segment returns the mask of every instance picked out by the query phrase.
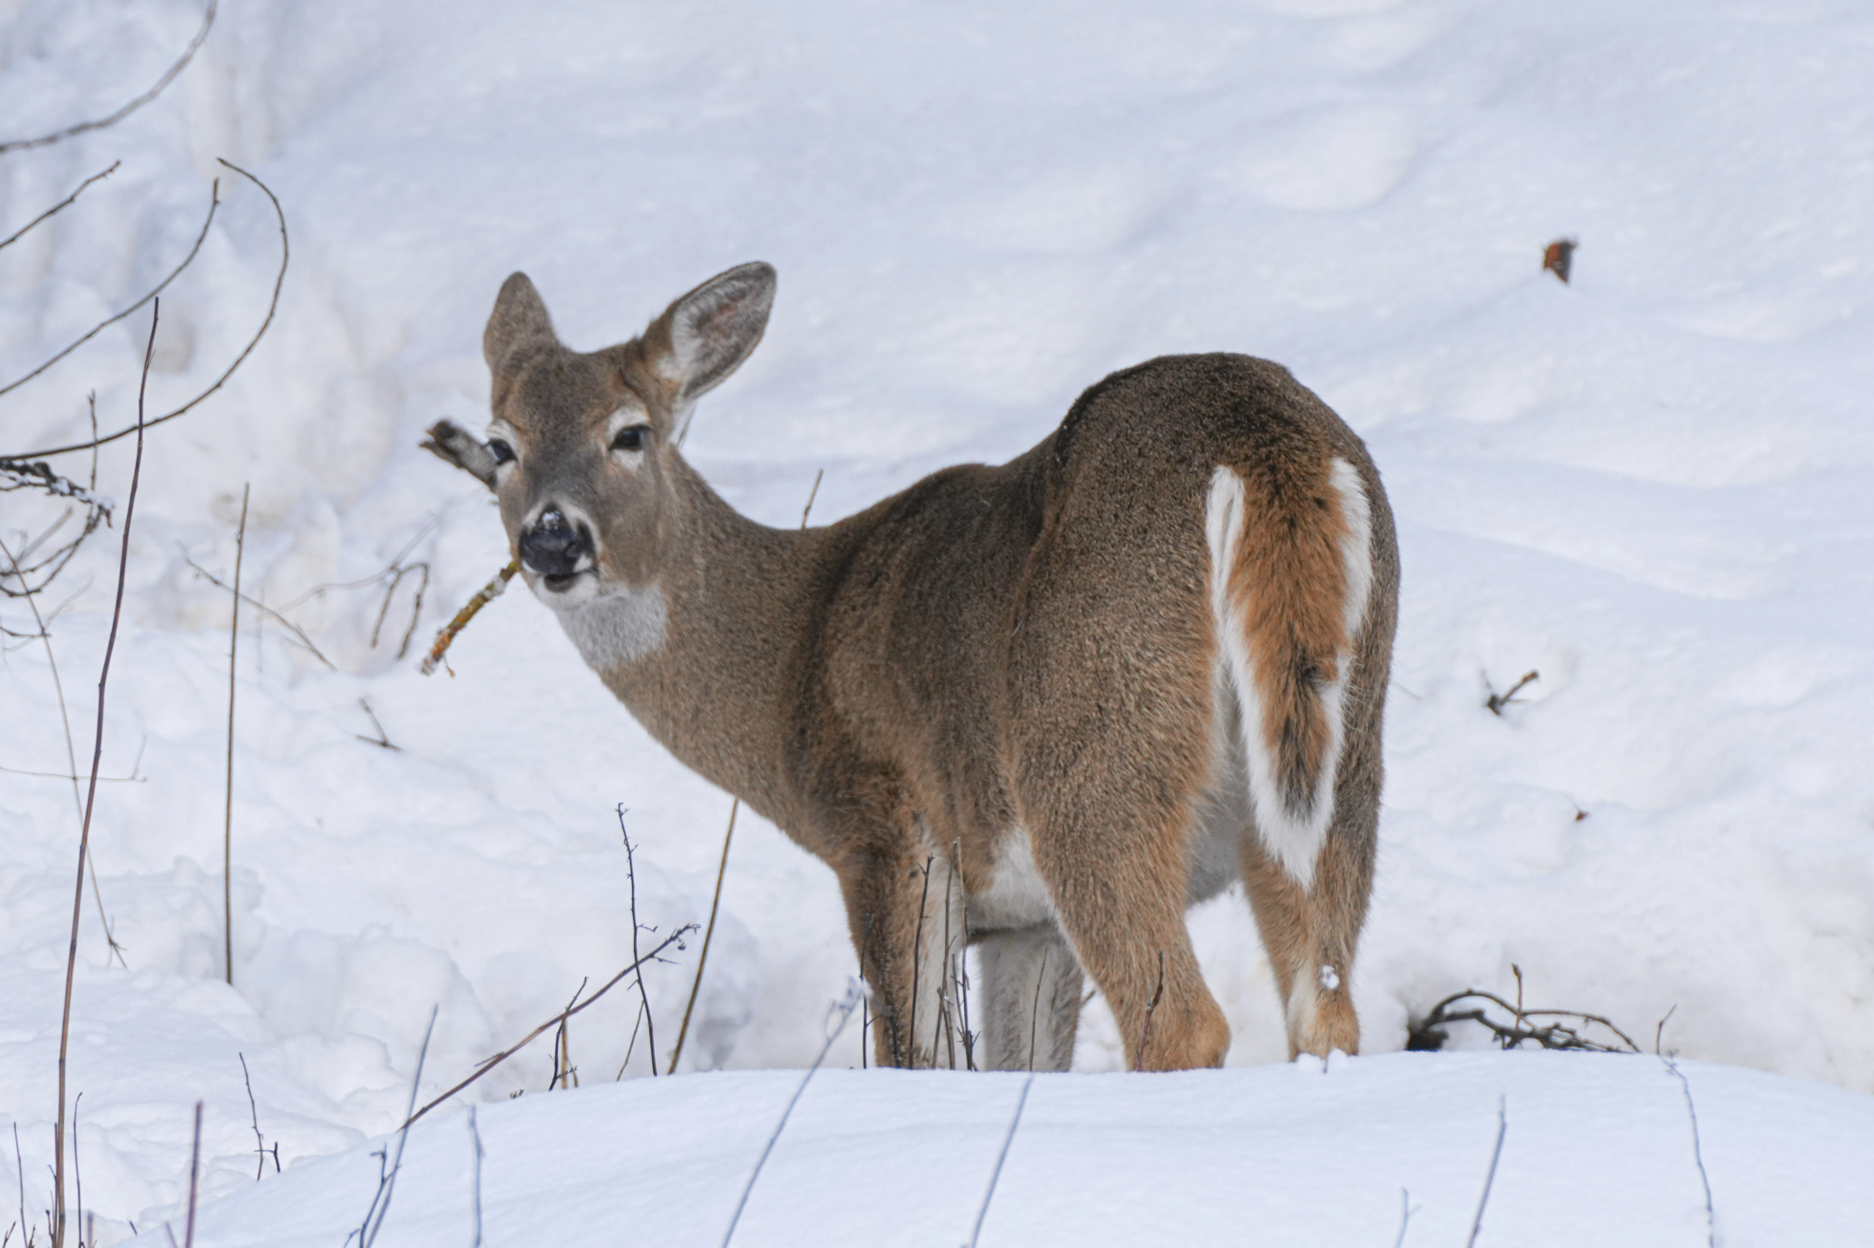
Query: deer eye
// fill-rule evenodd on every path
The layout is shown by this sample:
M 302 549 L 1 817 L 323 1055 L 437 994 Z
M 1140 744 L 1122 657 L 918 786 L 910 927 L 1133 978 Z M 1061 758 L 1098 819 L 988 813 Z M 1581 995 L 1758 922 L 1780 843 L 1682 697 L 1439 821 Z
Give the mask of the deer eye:
M 611 450 L 616 451 L 641 451 L 644 447 L 651 431 L 648 425 L 638 425 L 621 429 L 611 442 Z
M 515 460 L 515 454 L 510 444 L 503 439 L 493 438 L 486 443 L 486 447 L 498 466 Z

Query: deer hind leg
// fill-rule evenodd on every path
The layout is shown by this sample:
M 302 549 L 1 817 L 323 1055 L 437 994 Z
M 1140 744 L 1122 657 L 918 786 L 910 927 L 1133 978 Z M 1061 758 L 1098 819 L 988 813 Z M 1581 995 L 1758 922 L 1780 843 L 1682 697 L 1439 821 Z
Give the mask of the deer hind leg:
M 862 976 L 872 990 L 871 1012 L 875 1061 L 882 1066 L 961 1069 L 970 1064 L 970 1038 L 965 1034 L 960 972 L 966 940 L 963 885 L 947 859 L 931 850 L 922 854 L 875 855 L 847 865 L 840 873 L 854 947 L 860 958 Z
M 1351 997 L 1352 966 L 1363 904 L 1357 908 L 1346 905 L 1346 890 L 1336 886 L 1348 870 L 1346 855 L 1332 839 L 1323 847 L 1312 887 L 1304 888 L 1261 844 L 1253 829 L 1243 838 L 1243 876 L 1259 933 L 1275 973 L 1284 1006 L 1290 1057 L 1306 1052 L 1324 1056 L 1335 1049 L 1350 1053 L 1358 1052 L 1360 1030 Z
M 1253 819 L 1240 850 L 1247 892 L 1283 996 L 1291 1052 L 1357 1051 L 1359 1028 L 1350 997 L 1352 960 L 1370 889 L 1379 792 L 1379 713 L 1384 690 L 1386 641 L 1374 633 L 1373 503 L 1357 468 L 1335 457 L 1308 469 L 1215 470 L 1206 504 L 1206 534 L 1211 556 L 1211 596 L 1220 660 L 1240 711 L 1238 736 Z
M 982 1066 L 990 1070 L 1066 1071 L 1071 1065 L 1085 979 L 1074 953 L 1058 929 L 1050 923 L 994 933 L 981 937 L 976 945 L 983 981 L 981 993 L 983 1038 Z
M 1243 876 L 1258 930 L 1276 976 L 1284 1007 L 1291 1058 L 1302 1052 L 1324 1056 L 1333 1049 L 1357 1053 L 1360 1031 L 1351 996 L 1354 960 L 1371 890 L 1377 833 L 1379 778 L 1377 712 L 1364 716 L 1358 707 L 1370 701 L 1370 694 L 1356 684 L 1355 725 L 1371 718 L 1370 731 L 1356 735 L 1339 761 L 1335 810 L 1306 884 L 1268 847 L 1255 827 L 1246 828 L 1239 845 Z
M 1030 801 L 1023 822 L 1033 829 L 1036 864 L 1052 898 L 1062 930 L 1079 961 L 1114 1009 L 1129 1069 L 1166 1070 L 1221 1066 L 1229 1044 L 1228 1023 L 1205 985 L 1184 922 L 1189 814 L 1183 802 L 1151 819 L 1152 805 L 1086 782 L 1057 786 L 1045 801 Z

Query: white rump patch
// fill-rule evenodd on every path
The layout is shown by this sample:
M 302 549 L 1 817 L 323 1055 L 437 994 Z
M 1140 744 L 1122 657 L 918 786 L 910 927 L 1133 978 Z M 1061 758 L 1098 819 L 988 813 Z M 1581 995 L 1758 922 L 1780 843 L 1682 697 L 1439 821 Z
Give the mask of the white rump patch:
M 563 628 L 591 668 L 601 672 L 658 650 L 664 642 L 667 626 L 667 605 L 660 589 L 655 584 L 642 589 L 622 587 L 585 602 L 555 611 Z
M 1330 463 L 1330 481 L 1349 532 L 1341 548 L 1348 594 L 1343 613 L 1347 646 L 1337 656 L 1337 678 L 1320 689 L 1321 706 L 1330 735 L 1313 792 L 1303 808 L 1297 809 L 1284 799 L 1275 760 L 1263 736 L 1264 708 L 1248 645 L 1245 621 L 1229 600 L 1228 583 L 1245 526 L 1245 495 L 1241 478 L 1224 466 L 1215 468 L 1206 504 L 1206 535 L 1211 563 L 1211 596 L 1221 655 L 1242 711 L 1242 742 L 1246 755 L 1249 793 L 1256 826 L 1264 847 L 1303 888 L 1311 888 L 1316 862 L 1332 816 L 1334 786 L 1344 737 L 1343 702 L 1354 639 L 1365 614 L 1372 583 L 1370 552 L 1370 508 L 1357 468 L 1338 457 Z

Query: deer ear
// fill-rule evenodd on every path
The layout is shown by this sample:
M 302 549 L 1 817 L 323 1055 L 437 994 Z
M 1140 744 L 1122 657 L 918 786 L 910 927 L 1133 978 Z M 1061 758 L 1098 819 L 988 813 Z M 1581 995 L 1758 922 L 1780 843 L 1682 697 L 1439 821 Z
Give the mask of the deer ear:
M 678 405 L 686 407 L 729 376 L 751 354 L 763 335 L 775 294 L 777 275 L 772 265 L 752 261 L 718 275 L 676 300 L 646 334 L 646 344 L 659 359 L 660 370 L 676 384 Z
M 506 279 L 498 295 L 484 334 L 484 355 L 490 370 L 497 370 L 502 361 L 517 347 L 535 342 L 554 343 L 557 339 L 548 312 L 533 283 L 524 273 L 515 272 Z

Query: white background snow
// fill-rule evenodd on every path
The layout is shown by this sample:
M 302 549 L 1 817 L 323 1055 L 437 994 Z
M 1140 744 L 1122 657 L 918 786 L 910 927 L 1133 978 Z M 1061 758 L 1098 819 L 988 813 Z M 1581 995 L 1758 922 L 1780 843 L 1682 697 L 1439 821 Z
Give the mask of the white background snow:
M 706 915 L 730 802 L 651 744 L 525 593 L 500 598 L 455 644 L 451 676 L 420 677 L 414 654 L 507 556 L 486 492 L 415 446 L 441 415 L 479 429 L 486 406 L 480 328 L 504 275 L 529 271 L 572 346 L 621 341 L 697 280 L 749 258 L 777 265 L 781 291 L 764 345 L 700 410 L 685 452 L 736 507 L 772 525 L 795 524 L 821 468 L 814 519 L 833 520 L 952 461 L 1001 461 L 1043 437 L 1086 384 L 1157 353 L 1234 349 L 1283 361 L 1365 437 L 1390 489 L 1405 563 L 1378 885 L 1353 983 L 1367 1057 L 1287 1067 L 1271 977 L 1239 894 L 1195 911 L 1190 926 L 1236 1041 L 1222 1075 L 1038 1079 L 982 1242 L 1389 1242 L 1409 1187 L 1412 1243 L 1467 1234 L 1504 1092 L 1511 1126 L 1482 1241 L 1703 1243 L 1704 1213 L 1680 1086 L 1656 1059 L 1388 1054 L 1436 999 L 1474 985 L 1595 1012 L 1682 1056 L 1705 1115 L 1719 1243 L 1856 1243 L 1874 1159 L 1874 636 L 1874 9 L 1849 1 L 1273 0 L 1149 5 L 823 0 L 811 4 L 227 0 L 195 61 L 157 101 L 111 129 L 0 158 L 0 237 L 116 159 L 120 169 L 0 256 L 0 385 L 158 282 L 197 234 L 217 175 L 224 200 L 197 263 L 164 295 L 149 408 L 164 412 L 219 376 L 265 313 L 280 241 L 266 198 L 215 159 L 251 169 L 284 203 L 293 257 L 274 326 L 221 394 L 148 436 L 92 843 L 119 966 L 87 893 L 71 1048 L 85 1198 L 106 1243 L 179 1212 L 194 1104 L 205 1101 L 204 1171 L 207 1243 L 338 1243 L 376 1187 L 367 1141 L 400 1123 L 426 1021 L 438 1010 L 421 1089 L 431 1096 L 631 960 L 620 804 L 637 848 L 640 916 L 663 932 Z M 749 1073 L 651 1082 L 643 1036 L 616 1088 L 637 1004 L 621 987 L 571 1025 L 582 1091 L 550 1094 L 544 1040 L 481 1081 L 489 1243 L 713 1243 L 796 1075 Z M 735 1242 L 963 1242 L 1020 1079 L 860 1074 L 853 1026 L 801 1103 Z M 54 1061 L 78 830 L 70 782 L 67 746 L 43 646 L 7 635 L 0 677 L 0 1109 L 19 1129 L 29 1218 L 48 1204 Z M 804 1067 L 854 964 L 830 872 L 745 812 L 684 1070 Z M 201 23 L 192 0 L 0 0 L 0 143 L 107 113 L 158 78 Z M 137 314 L 0 402 L 0 454 L 59 444 L 130 422 L 148 314 Z M 87 761 L 121 525 L 94 538 L 45 597 L 78 759 Z M 305 630 L 337 671 L 244 611 L 234 758 L 234 988 L 223 983 L 221 874 L 229 600 L 185 561 L 226 576 L 245 484 L 252 487 L 243 583 Z M 466 1115 L 455 1108 L 420 1127 L 383 1243 L 469 1243 Z M 694 970 L 695 943 L 647 977 L 662 1065 Z M 258 1184 L 241 1053 L 263 1131 L 287 1163 L 345 1153 Z M 13 549 L 58 511 L 20 492 L 0 497 L 0 534 Z M 1096 1004 L 1081 1032 L 1079 1069 L 1115 1071 L 1118 1039 Z M 1545 243 L 1580 239 L 1571 286 L 1537 269 Z M 99 490 L 125 499 L 131 446 L 98 456 Z M 413 571 L 370 639 L 397 555 Z M 1483 702 L 1539 670 L 1501 717 Z M 23 603 L 3 601 L 0 626 L 31 634 Z

